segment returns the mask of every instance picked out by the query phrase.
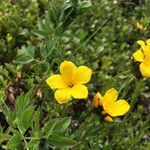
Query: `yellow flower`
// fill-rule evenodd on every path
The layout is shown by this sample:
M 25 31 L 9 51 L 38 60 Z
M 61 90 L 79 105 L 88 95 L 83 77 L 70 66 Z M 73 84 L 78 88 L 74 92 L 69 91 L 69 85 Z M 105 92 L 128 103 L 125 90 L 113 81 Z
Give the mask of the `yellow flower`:
M 103 110 L 101 113 L 101 114 L 105 116 L 107 113 Z
M 101 106 L 101 101 L 102 97 L 100 93 L 98 91 L 97 94 L 94 96 L 93 103 L 94 106 L 97 107 Z
M 117 100 L 118 96 L 118 92 L 113 88 L 112 88 L 105 92 L 105 95 L 103 96 L 102 103 L 103 108 L 106 113 L 113 117 L 117 116 L 121 116 L 125 114 L 130 108 L 130 105 L 124 100 L 123 99 Z
M 107 122 L 113 122 L 113 119 L 109 116 L 107 116 L 103 119 Z
M 141 40 L 137 41 L 137 43 L 142 47 L 134 53 L 133 54 L 134 59 L 139 62 L 140 62 L 140 67 L 139 65 L 140 71 L 143 77 L 150 78 L 150 40 L 149 38 L 146 42 L 145 44 L 145 42 Z
M 118 92 L 113 88 L 110 89 L 106 91 L 104 96 L 101 96 L 100 101 L 103 107 L 104 111 L 103 110 L 102 114 L 105 115 L 105 113 L 109 115 L 110 116 L 114 117 L 117 116 L 121 116 L 125 114 L 130 108 L 130 105 L 124 100 L 123 99 L 117 100 L 118 96 Z
M 146 26 L 145 29 L 142 24 L 140 24 L 137 20 L 136 24 L 136 28 L 142 30 L 146 30 Z
M 56 74 L 49 77 L 46 81 L 49 86 L 53 89 L 58 89 L 55 93 L 55 98 L 57 101 L 57 102 L 61 104 L 66 103 L 71 100 L 71 97 L 78 99 L 82 99 L 87 98 L 88 94 L 88 90 L 86 86 L 82 84 L 88 83 L 91 77 L 92 72 L 93 71 L 89 68 L 85 66 L 76 67 L 72 62 L 68 61 L 65 61 L 61 63 L 60 68 L 60 74 Z
M 136 22 L 136 25 L 137 29 L 143 29 L 143 25 L 138 22 Z

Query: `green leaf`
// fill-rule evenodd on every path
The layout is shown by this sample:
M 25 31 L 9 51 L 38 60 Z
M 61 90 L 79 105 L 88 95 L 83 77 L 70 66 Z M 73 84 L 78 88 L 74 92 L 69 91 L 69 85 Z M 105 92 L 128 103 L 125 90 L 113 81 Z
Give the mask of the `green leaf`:
M 35 33 L 35 35 L 40 36 L 38 37 L 43 38 L 47 37 L 47 33 L 45 31 L 41 30 L 36 30 Z
M 50 57 L 51 54 L 55 47 L 56 43 L 55 41 L 49 41 L 45 43 L 45 46 L 40 49 L 41 56 L 45 59 L 49 57 Z
M 20 116 L 20 113 L 23 113 L 24 109 L 26 108 L 29 103 L 29 101 L 25 101 L 25 97 L 23 93 L 21 93 L 17 98 L 15 105 L 15 110 L 17 115 Z
M 28 143 L 28 147 L 33 150 L 36 150 L 40 141 L 40 139 L 38 138 L 32 138 Z
M 43 128 L 44 135 L 46 139 L 54 132 L 54 129 L 57 123 L 58 123 L 58 119 L 52 119 L 54 120 L 49 120 L 45 125 Z
M 53 132 L 58 133 L 64 133 L 67 129 L 71 122 L 71 118 L 69 117 L 68 117 L 61 119 L 55 126 L 54 130 L 56 130 Z
M 0 105 L 4 103 L 5 99 L 5 92 L 4 91 L 0 91 Z
M 38 133 L 39 135 L 40 129 L 40 110 L 37 110 L 34 115 L 33 120 L 32 131 L 35 137 Z
M 31 106 L 27 108 L 24 112 L 22 118 L 22 123 L 25 129 L 27 129 L 30 125 L 30 124 L 34 110 L 34 106 Z
M 55 36 L 55 30 L 48 20 L 48 19 L 44 20 L 39 20 L 38 23 L 38 29 L 35 33 L 36 35 L 42 38 L 51 39 Z
M 57 135 L 53 134 L 55 135 L 51 135 L 48 140 L 48 142 L 49 144 L 54 146 L 57 147 L 65 148 L 66 147 L 72 147 L 77 144 L 77 142 L 69 138 Z
M 64 118 L 60 120 L 56 119 L 50 120 L 47 122 L 43 128 L 43 131 L 45 138 L 48 138 L 50 135 L 55 133 L 56 134 L 60 133 L 64 133 L 67 129 L 71 122 L 71 118 L 65 117 L 67 118 Z
M 11 139 L 9 141 L 7 145 L 7 148 L 10 149 L 15 149 L 19 146 L 21 145 L 21 135 L 20 134 L 17 134 L 13 135 Z
M 22 115 L 18 118 L 17 117 L 18 122 L 17 125 L 18 123 L 18 128 L 22 131 L 23 135 L 25 131 L 30 127 L 31 123 L 32 115 L 34 110 L 34 106 L 31 106 L 26 109 L 25 110 Z
M 48 13 L 48 20 L 54 24 L 56 26 L 57 26 L 60 20 L 61 12 L 62 14 L 62 9 L 60 5 L 55 6 L 57 5 L 53 5 L 49 8 Z
M 3 141 L 7 141 L 11 139 L 10 138 L 12 137 L 12 135 L 4 134 L 0 133 L 0 143 L 3 143 Z
M 4 133 L 3 132 L 3 129 L 1 125 L 0 126 L 0 134 Z
M 30 125 L 30 123 L 33 111 L 34 111 L 34 107 L 30 104 L 30 98 L 32 94 L 32 90 L 26 94 L 23 94 L 23 93 L 17 98 L 15 106 L 15 110 L 16 118 L 15 123 L 17 123 L 17 125 L 21 132 L 24 133 L 26 130 Z
M 16 67 L 13 65 L 8 63 L 5 63 L 5 65 L 10 72 L 14 73 L 18 72 L 16 70 Z
M 23 46 L 21 50 L 19 50 L 15 60 L 14 62 L 20 64 L 27 64 L 33 61 L 34 59 L 35 54 L 34 47 L 32 45 L 28 45 L 28 47 L 24 46 Z
M 14 112 L 15 111 L 12 111 L 5 105 L 3 105 L 3 112 L 9 125 L 13 125 L 15 118 L 16 120 L 16 116 Z
M 55 33 L 58 37 L 62 35 L 64 29 L 63 28 L 63 24 L 62 23 L 58 25 L 55 30 Z
M 82 0 L 84 1 L 79 0 L 79 9 L 84 11 L 85 9 L 85 11 L 89 9 L 89 7 L 90 9 L 92 5 L 91 0 Z
M 21 115 L 22 113 L 23 115 L 24 110 L 28 107 L 30 102 L 30 98 L 32 94 L 32 90 L 26 94 L 23 94 L 22 92 L 21 96 L 20 94 L 16 101 L 15 108 L 16 114 L 18 119 Z

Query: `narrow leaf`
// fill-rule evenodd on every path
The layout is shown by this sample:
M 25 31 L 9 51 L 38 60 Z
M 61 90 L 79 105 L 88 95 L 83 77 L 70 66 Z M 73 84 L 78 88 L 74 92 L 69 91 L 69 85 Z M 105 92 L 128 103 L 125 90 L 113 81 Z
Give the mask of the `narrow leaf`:
M 51 135 L 48 140 L 48 142 L 49 144 L 54 146 L 57 147 L 65 148 L 66 147 L 72 147 L 77 144 L 77 142 L 69 138 L 57 135 Z
M 54 129 L 55 131 L 53 132 L 58 133 L 64 133 L 67 129 L 71 122 L 71 118 L 69 117 L 70 118 L 67 117 L 62 119 L 56 124 L 56 125 Z

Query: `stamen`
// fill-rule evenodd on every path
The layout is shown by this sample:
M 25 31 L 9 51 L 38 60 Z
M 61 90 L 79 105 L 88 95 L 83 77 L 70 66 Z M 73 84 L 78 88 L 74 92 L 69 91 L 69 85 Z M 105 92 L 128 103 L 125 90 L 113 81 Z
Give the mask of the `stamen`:
M 73 87 L 73 83 L 71 82 L 67 84 L 69 85 L 68 86 L 72 88 Z

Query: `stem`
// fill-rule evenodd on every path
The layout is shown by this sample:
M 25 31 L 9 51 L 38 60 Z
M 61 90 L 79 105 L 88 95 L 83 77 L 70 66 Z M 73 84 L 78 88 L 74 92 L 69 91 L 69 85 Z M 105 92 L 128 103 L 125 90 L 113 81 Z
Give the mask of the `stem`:
M 24 137 L 23 141 L 24 140 L 26 150 L 29 150 L 28 145 L 26 144 L 28 144 L 25 139 Z
M 34 59 L 35 62 L 40 63 L 42 62 L 37 59 Z

